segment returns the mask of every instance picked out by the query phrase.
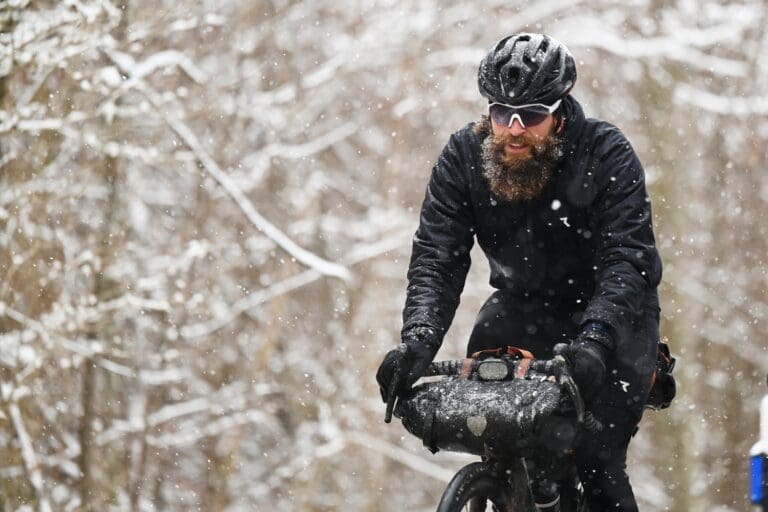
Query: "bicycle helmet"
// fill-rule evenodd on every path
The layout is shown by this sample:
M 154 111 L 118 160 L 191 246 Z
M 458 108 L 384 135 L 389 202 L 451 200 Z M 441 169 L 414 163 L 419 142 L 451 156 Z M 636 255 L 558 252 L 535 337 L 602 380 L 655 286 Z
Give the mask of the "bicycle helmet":
M 577 75 L 574 59 L 567 47 L 555 39 L 543 34 L 523 33 L 503 38 L 493 47 L 481 62 L 478 72 L 478 86 L 481 94 L 488 99 L 490 103 L 495 102 L 513 105 L 522 105 L 539 103 L 549 105 L 566 96 L 575 83 Z

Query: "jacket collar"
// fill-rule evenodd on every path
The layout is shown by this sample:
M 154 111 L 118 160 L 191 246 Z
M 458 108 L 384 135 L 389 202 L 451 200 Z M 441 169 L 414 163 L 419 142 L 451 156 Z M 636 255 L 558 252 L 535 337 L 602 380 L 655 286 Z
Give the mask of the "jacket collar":
M 564 137 L 567 142 L 571 144 L 574 144 L 582 130 L 585 119 L 584 111 L 580 104 L 572 95 L 568 95 L 563 101 L 563 106 L 566 116 L 565 132 Z

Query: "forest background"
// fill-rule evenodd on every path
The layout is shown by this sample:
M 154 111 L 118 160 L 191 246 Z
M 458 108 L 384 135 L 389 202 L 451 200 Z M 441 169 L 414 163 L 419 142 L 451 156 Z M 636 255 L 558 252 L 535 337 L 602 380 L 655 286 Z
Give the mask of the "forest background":
M 647 413 L 630 451 L 630 473 L 643 511 L 747 510 L 748 452 L 757 435 L 759 398 L 765 393 L 767 281 L 768 3 L 764 0 L 570 0 L 454 2 L 431 0 L 198 1 L 180 0 L 4 0 L 0 2 L 0 506 L 5 510 L 433 510 L 447 479 L 469 458 L 455 454 L 430 454 L 397 423 L 386 425 L 373 374 L 384 353 L 398 342 L 410 245 L 430 168 L 450 134 L 485 111 L 475 83 L 478 61 L 497 39 L 517 31 L 544 31 L 568 44 L 578 63 L 579 79 L 573 92 L 590 115 L 611 121 L 628 135 L 645 166 L 657 238 L 665 267 L 662 288 L 662 329 L 678 358 L 679 397 L 670 410 Z M 439 358 L 460 357 L 478 307 L 491 291 L 485 259 L 477 250 L 462 302 Z

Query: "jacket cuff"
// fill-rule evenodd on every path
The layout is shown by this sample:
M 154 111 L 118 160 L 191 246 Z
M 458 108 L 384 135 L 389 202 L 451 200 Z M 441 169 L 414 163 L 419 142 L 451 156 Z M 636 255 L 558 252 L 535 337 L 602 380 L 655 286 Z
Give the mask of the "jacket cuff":
M 428 347 L 434 355 L 440 347 L 441 343 L 436 328 L 425 326 L 416 326 L 403 331 L 401 338 L 406 345 L 417 343 Z
M 611 327 L 605 322 L 594 320 L 588 320 L 582 327 L 579 334 L 579 339 L 584 340 L 588 340 L 597 343 L 610 353 L 615 349 L 615 342 Z

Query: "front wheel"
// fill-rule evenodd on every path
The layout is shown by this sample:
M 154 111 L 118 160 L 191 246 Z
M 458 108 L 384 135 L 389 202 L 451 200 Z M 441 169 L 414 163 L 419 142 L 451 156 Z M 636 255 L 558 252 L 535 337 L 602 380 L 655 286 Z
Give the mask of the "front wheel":
M 501 512 L 514 512 L 512 491 L 507 482 L 493 467 L 481 462 L 476 462 L 463 467 L 452 479 L 448 485 L 437 508 L 437 512 L 458 512 L 462 511 L 477 512 L 485 512 L 487 504 L 491 506 L 491 510 Z

